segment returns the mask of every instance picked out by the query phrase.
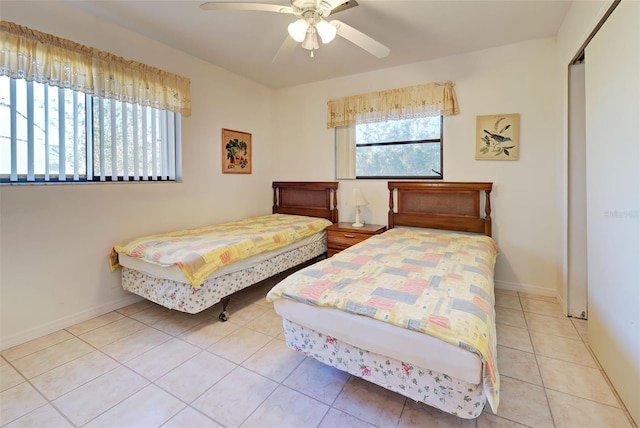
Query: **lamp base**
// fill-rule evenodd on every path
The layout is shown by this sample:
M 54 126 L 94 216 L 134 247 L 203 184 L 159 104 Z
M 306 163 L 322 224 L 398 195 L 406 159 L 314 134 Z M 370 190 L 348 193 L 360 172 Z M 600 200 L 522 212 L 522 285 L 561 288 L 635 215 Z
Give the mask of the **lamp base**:
M 356 216 L 355 221 L 352 225 L 352 227 L 362 227 L 365 225 L 361 222 L 360 217 L 360 206 L 357 206 L 356 209 Z

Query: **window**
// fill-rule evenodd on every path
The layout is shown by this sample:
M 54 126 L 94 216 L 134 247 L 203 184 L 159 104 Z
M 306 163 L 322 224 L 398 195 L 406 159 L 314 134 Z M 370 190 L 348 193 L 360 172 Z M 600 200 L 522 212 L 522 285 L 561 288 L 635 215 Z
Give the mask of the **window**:
M 379 179 L 402 178 L 442 179 L 442 115 L 410 119 L 390 120 L 382 122 L 367 123 L 337 128 L 336 132 L 337 178 Z
M 0 21 L 0 55 L 3 59 L 0 68 L 0 183 L 111 181 L 175 181 L 181 179 L 181 117 L 190 115 L 190 79 L 68 40 L 5 21 Z
M 443 179 L 442 163 L 443 151 L 442 137 L 443 117 L 458 114 L 458 107 L 453 82 L 448 81 L 444 83 L 430 83 L 355 95 L 329 100 L 327 104 L 327 128 L 335 128 L 336 142 L 336 178 L 341 179 L 368 178 L 408 178 Z
M 442 117 L 426 117 L 413 119 L 394 120 L 356 125 L 356 178 L 442 178 Z
M 180 180 L 180 114 L 89 95 L 40 83 L 0 76 L 0 182 L 26 182 L 174 180 Z

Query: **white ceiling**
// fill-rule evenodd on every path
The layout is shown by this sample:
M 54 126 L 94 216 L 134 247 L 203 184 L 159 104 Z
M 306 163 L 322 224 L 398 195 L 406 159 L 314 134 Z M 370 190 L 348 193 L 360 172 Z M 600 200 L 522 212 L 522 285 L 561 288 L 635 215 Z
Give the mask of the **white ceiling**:
M 198 6 L 206 0 L 138 0 L 134 1 L 116 0 L 67 0 L 72 4 L 94 14 L 226 69 L 273 88 L 286 87 L 379 69 L 386 68 L 555 35 L 559 28 L 571 2 L 563 0 L 504 0 L 498 1 L 476 0 L 446 0 L 442 1 L 420 0 L 358 0 L 359 6 L 338 13 L 333 17 L 354 27 L 389 47 L 392 51 L 388 57 L 379 59 L 338 36 L 328 45 L 321 45 L 314 58 L 310 58 L 309 52 L 297 46 L 290 54 L 273 59 L 287 36 L 287 25 L 295 20 L 296 16 L 270 12 L 248 11 L 204 11 Z M 263 2 L 288 5 L 288 0 Z

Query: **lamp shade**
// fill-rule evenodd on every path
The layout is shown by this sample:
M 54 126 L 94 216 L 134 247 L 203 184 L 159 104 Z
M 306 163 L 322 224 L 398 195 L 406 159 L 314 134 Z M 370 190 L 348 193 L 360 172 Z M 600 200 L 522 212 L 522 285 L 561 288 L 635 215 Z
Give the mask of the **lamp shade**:
M 297 42 L 303 42 L 305 39 L 309 25 L 305 19 L 302 18 L 288 25 L 288 32 L 291 37 Z
M 366 205 L 369 203 L 363 195 L 359 188 L 355 188 L 352 192 L 349 201 L 349 205 L 354 206 L 359 206 Z
M 320 20 L 316 25 L 317 31 L 323 43 L 326 44 L 332 41 L 335 37 L 337 33 L 337 29 L 335 26 L 324 20 Z

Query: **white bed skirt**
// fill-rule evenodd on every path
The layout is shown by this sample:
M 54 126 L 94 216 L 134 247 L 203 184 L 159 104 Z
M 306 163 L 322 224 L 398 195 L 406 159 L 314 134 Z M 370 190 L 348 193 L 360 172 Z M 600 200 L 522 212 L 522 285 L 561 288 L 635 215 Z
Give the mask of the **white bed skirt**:
M 482 413 L 486 400 L 483 390 L 482 384 L 473 384 L 456 379 L 445 374 L 364 350 L 283 318 L 284 333 L 288 347 L 328 365 L 366 380 L 414 400 L 419 401 L 461 418 L 468 419 L 476 418 Z
M 326 253 L 327 249 L 326 239 L 322 239 L 292 250 L 274 256 L 242 270 L 206 279 L 202 287 L 196 288 L 186 282 L 180 282 L 170 279 L 159 278 L 140 271 L 122 266 L 122 285 L 124 289 L 170 309 L 191 313 L 197 313 L 208 308 L 221 301 L 221 299 L 254 284 Z

